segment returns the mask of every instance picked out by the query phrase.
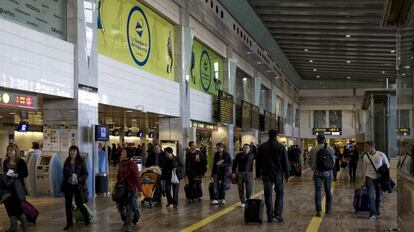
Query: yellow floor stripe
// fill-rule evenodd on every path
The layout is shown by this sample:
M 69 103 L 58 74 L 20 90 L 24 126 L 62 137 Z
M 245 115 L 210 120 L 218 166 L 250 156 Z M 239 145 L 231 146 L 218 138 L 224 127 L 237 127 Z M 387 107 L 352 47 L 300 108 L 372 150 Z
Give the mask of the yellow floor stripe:
M 180 231 L 181 232 L 190 232 L 195 231 L 208 224 L 224 215 L 229 213 L 237 208 L 240 208 L 241 204 L 242 203 L 238 202 L 204 219 Z M 252 196 L 252 198 L 256 198 L 261 197 L 264 193 L 265 192 L 261 191 Z M 307 169 L 301 174 L 303 174 L 310 170 L 311 169 Z M 289 178 L 289 180 L 295 177 L 293 176 Z
M 314 216 L 308 226 L 306 230 L 306 232 L 315 232 L 319 231 L 320 226 L 325 215 L 326 197 L 324 196 L 322 200 L 322 208 L 321 217 L 318 217 Z M 331 185 L 331 193 L 333 194 L 335 190 L 337 182 L 338 181 L 333 181 Z M 342 169 L 338 172 L 337 177 L 339 181 L 340 174 L 341 174 L 343 169 Z

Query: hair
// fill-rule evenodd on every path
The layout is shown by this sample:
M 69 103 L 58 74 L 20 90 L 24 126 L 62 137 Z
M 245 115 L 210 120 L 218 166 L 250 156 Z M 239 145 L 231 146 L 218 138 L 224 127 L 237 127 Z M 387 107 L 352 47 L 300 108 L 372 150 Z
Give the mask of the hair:
M 269 139 L 275 139 L 277 136 L 277 131 L 275 129 L 271 129 L 268 131 L 268 135 Z
M 188 145 L 189 145 L 189 148 L 190 146 L 191 148 L 192 144 L 196 143 L 194 141 L 190 141 Z
M 365 143 L 370 146 L 375 148 L 375 142 L 373 141 L 366 141 Z
M 318 144 L 322 144 L 325 143 L 326 139 L 324 135 L 320 134 L 318 134 L 316 138 Z
M 123 147 L 121 150 L 119 155 L 121 155 L 122 151 L 124 151 L 124 149 L 127 153 L 127 157 L 130 158 L 133 156 L 133 153 L 131 149 L 127 147 Z
M 248 146 L 250 147 L 250 145 L 246 143 L 243 145 L 243 147 Z
M 20 158 L 20 154 L 18 146 L 16 144 L 10 143 L 7 147 L 6 151 L 8 151 L 9 149 L 13 149 L 15 152 L 16 160 L 17 162 Z M 6 160 L 9 160 L 8 153 L 6 152 Z
M 66 159 L 64 163 L 65 163 L 65 165 L 70 163 L 71 159 L 70 155 L 70 151 L 74 150 L 75 152 L 76 150 L 76 154 L 75 163 L 78 163 L 76 164 L 83 162 L 83 160 L 80 154 L 79 148 L 77 146 L 73 145 L 69 148 L 69 155 Z
M 39 149 L 40 148 L 39 143 L 35 142 L 32 143 L 32 148 L 35 149 Z
M 164 149 L 164 152 L 169 152 L 167 153 L 173 154 L 173 149 L 170 147 L 168 147 Z
M 222 148 L 224 148 L 224 144 L 222 143 L 217 143 L 216 146 Z

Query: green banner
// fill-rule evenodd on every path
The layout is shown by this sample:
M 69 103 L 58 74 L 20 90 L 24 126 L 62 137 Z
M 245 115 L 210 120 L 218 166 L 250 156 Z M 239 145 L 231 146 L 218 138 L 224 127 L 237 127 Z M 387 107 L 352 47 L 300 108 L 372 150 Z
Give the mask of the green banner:
M 166 20 L 138 1 L 134 0 L 111 1 L 105 0 L 98 0 L 98 17 L 97 21 L 98 35 L 98 53 L 142 69 L 146 71 L 171 80 L 175 80 L 174 69 L 174 25 Z
M 222 58 L 210 49 L 205 46 L 196 40 L 194 40 L 193 45 L 192 57 L 191 62 L 191 69 L 190 86 L 195 89 L 217 96 L 218 90 L 223 88 L 223 58 Z

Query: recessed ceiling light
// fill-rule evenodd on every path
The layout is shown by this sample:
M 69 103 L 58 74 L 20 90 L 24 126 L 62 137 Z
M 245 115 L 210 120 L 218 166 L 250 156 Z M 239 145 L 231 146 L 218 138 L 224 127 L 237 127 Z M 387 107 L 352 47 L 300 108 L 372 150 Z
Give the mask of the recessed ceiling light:
M 271 70 L 267 70 L 268 74 L 269 73 L 273 72 Z
M 248 54 L 249 54 L 253 53 L 250 51 L 245 52 Z
M 383 74 L 385 74 L 385 71 L 382 71 Z
M 317 71 L 317 69 L 313 69 L 313 71 Z
M 350 80 L 352 78 L 349 76 L 347 76 L 347 79 Z
M 243 77 L 243 81 L 247 81 L 247 80 L 246 76 L 244 79 Z
M 346 61 L 348 64 L 352 62 L 349 60 Z
M 259 65 L 263 63 L 260 61 L 258 61 L 257 64 L 259 64 Z
M 306 52 L 309 50 L 306 48 L 303 50 Z
M 17 113 L 12 112 L 8 113 L 11 115 L 15 115 Z
M 403 68 L 409 69 L 411 67 L 408 65 Z
M 320 75 L 318 75 L 315 77 L 319 79 L 320 77 Z
M 314 62 L 312 61 L 314 60 L 309 60 L 310 63 Z
M 352 36 L 349 34 L 347 34 L 346 37 L 349 38 Z
M 405 76 L 407 74 L 403 73 L 402 72 L 402 76 Z
M 131 110 L 127 110 L 124 112 L 128 113 L 132 113 L 133 111 Z
M 395 53 L 395 50 L 392 50 L 389 52 L 394 53 Z

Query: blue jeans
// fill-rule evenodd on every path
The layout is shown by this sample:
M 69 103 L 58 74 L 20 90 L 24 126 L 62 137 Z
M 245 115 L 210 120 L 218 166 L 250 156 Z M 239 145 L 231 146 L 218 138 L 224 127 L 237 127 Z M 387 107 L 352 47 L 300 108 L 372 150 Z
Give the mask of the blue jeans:
M 314 176 L 315 192 L 315 201 L 316 211 L 319 212 L 323 209 L 321 204 L 322 198 L 322 185 L 323 183 L 325 189 L 326 205 L 326 210 L 328 213 L 331 209 L 332 201 L 331 187 L 332 177 L 332 171 L 328 171 L 324 172 L 315 172 Z
M 284 189 L 283 176 L 277 176 L 273 177 L 263 176 L 264 193 L 265 199 L 265 203 L 267 211 L 267 215 L 268 219 L 272 219 L 274 215 L 275 216 L 282 216 L 283 207 Z M 273 209 L 272 194 L 272 188 L 274 184 L 274 190 L 276 194 L 276 198 L 274 203 L 274 207 Z
M 226 191 L 225 190 L 225 176 L 221 176 L 216 174 L 214 176 L 214 200 L 225 200 Z
M 382 193 L 379 181 L 375 179 L 369 178 L 371 177 L 366 177 L 366 185 L 368 193 L 369 198 L 370 212 L 370 216 L 378 216 L 380 213 L 380 209 Z

